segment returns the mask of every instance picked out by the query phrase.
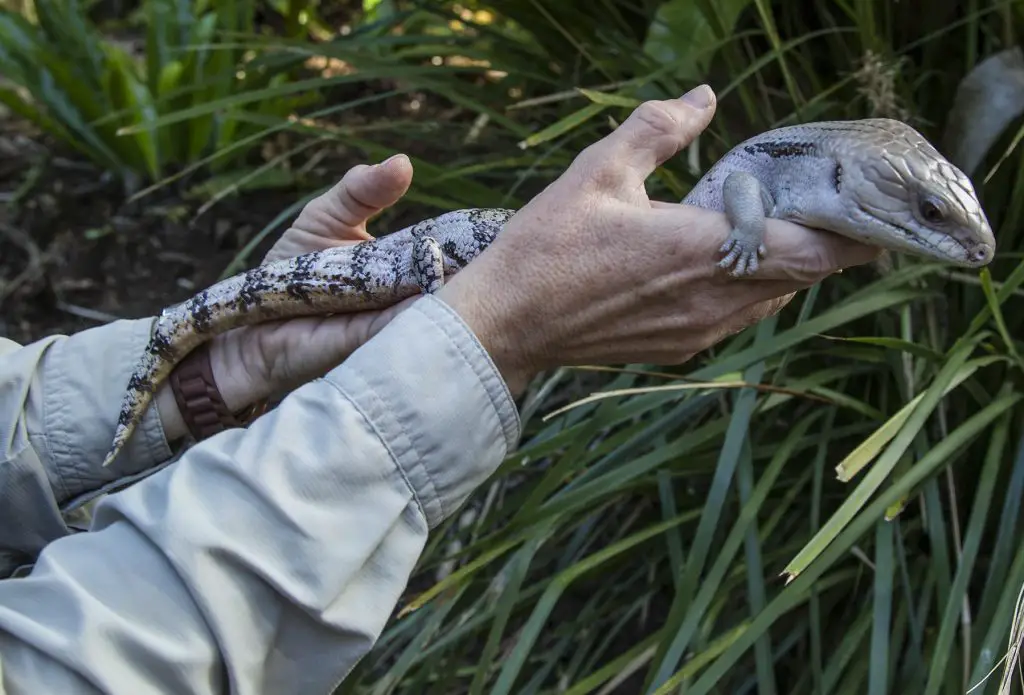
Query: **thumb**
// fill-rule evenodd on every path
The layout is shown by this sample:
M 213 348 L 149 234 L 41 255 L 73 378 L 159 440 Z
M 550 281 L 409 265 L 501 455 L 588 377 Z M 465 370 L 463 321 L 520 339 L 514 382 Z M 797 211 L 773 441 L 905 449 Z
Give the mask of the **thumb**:
M 339 225 L 344 229 L 357 228 L 382 210 L 394 204 L 406 193 L 412 182 L 412 164 L 406 155 L 399 154 L 375 165 L 358 165 L 349 170 L 338 183 L 328 191 L 306 205 L 292 226 L 319 235 L 336 237 Z
M 397 202 L 408 190 L 412 181 L 413 167 L 408 157 L 404 154 L 397 154 L 376 165 L 353 169 L 342 180 L 340 190 L 344 193 L 340 202 L 354 214 L 362 216 L 362 221 Z
M 580 156 L 581 164 L 586 172 L 603 185 L 634 187 L 643 183 L 659 166 L 693 141 L 709 124 L 716 110 L 716 98 L 713 90 L 708 85 L 700 85 L 677 99 L 649 101 L 640 104 L 623 124 L 608 136 L 588 148 Z

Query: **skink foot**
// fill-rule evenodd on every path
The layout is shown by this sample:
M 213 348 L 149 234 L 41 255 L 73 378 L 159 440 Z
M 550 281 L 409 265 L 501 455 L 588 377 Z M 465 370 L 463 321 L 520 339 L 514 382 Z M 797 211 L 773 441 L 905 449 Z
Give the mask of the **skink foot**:
M 730 236 L 719 250 L 727 255 L 718 263 L 719 267 L 729 272 L 730 276 L 737 277 L 748 276 L 756 273 L 759 267 L 759 258 L 766 256 L 766 246 L 762 243 L 755 246 L 756 242 Z

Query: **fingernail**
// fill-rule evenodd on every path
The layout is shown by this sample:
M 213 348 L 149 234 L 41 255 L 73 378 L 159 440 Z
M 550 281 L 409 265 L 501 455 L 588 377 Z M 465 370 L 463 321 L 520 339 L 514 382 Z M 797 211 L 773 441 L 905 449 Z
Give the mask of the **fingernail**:
M 375 165 L 382 168 L 387 166 L 394 161 L 408 157 L 402 153 L 398 153 L 381 162 Z
M 713 93 L 710 87 L 706 83 L 692 89 L 681 97 L 682 101 L 695 108 L 703 110 L 708 107 L 711 103 Z

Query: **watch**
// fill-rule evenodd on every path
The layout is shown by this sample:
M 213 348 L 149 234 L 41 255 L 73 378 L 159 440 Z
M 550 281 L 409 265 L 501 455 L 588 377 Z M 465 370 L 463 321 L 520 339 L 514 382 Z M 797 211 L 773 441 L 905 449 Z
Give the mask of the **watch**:
M 208 341 L 191 352 L 175 367 L 168 379 L 179 410 L 189 432 L 197 442 L 208 438 L 222 431 L 247 425 L 260 413 L 266 403 L 258 403 L 234 414 L 225 404 L 217 386 L 211 367 L 209 345 Z

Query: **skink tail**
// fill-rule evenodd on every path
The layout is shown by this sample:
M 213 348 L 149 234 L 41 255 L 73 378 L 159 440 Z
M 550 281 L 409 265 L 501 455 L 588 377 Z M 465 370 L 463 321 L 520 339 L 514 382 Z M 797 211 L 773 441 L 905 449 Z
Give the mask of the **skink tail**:
M 130 377 L 122 403 L 111 447 L 101 466 L 107 467 L 121 451 L 138 426 L 151 403 L 157 390 L 179 363 L 196 347 L 211 337 L 198 333 L 190 323 L 177 316 L 165 314 L 158 321 L 144 353 Z

